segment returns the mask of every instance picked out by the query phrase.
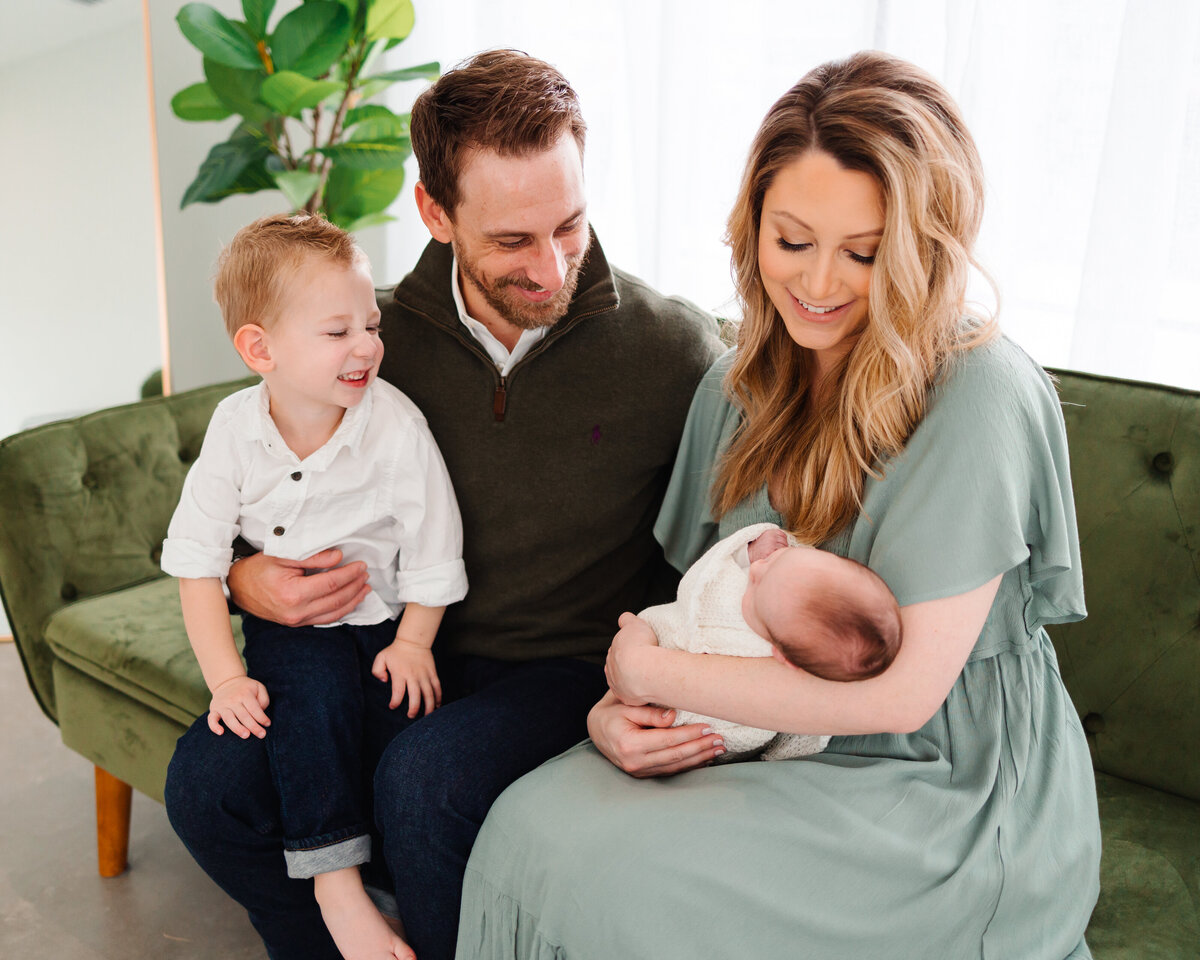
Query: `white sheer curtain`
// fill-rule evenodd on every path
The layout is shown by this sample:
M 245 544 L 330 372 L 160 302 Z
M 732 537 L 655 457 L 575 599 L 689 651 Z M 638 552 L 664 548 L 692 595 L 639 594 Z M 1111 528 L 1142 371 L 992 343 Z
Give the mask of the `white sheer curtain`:
M 820 0 L 662 0 L 555 0 L 417 0 L 418 30 L 396 53 L 404 63 L 436 58 L 447 66 L 482 48 L 513 45 L 558 65 L 580 93 L 590 130 L 586 163 L 591 217 L 611 259 L 667 292 L 680 293 L 726 316 L 734 311 L 723 228 L 750 140 L 768 106 L 811 66 L 862 48 L 878 48 L 909 58 L 937 76 L 960 102 L 983 155 L 990 195 L 979 255 L 1001 288 L 1001 325 L 1042 363 L 1200 388 L 1200 182 L 1200 5 L 1193 0 Z M 413 216 L 405 211 L 389 238 L 386 277 L 396 278 L 410 267 L 425 240 Z

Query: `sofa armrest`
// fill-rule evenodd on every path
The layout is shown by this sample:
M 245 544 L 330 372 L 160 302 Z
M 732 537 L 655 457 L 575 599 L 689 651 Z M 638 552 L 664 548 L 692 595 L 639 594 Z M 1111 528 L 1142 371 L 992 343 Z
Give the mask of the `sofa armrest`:
M 43 711 L 54 721 L 57 713 L 51 666 L 54 659 L 42 633 L 47 619 L 64 605 L 163 576 L 158 564 L 162 543 L 188 468 L 198 452 L 211 414 L 219 399 L 255 381 L 240 380 L 117 407 L 31 429 L 0 441 L 0 593 L 31 687 Z

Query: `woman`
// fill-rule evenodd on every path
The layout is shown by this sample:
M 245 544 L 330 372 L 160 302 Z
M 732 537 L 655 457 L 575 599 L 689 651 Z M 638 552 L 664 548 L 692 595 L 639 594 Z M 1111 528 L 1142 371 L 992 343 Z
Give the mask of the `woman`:
M 1046 958 L 1088 957 L 1083 934 L 1098 892 L 1099 826 L 1087 747 L 1043 626 L 1082 618 L 1084 606 L 1064 432 L 1056 395 L 1044 372 L 986 320 L 964 318 L 966 282 L 982 208 L 983 183 L 977 152 L 954 103 L 936 82 L 907 63 L 871 52 L 813 70 L 769 111 L 754 144 L 728 231 L 744 313 L 736 352 L 719 361 L 698 389 L 657 533 L 672 564 L 683 570 L 716 538 L 752 522 L 777 521 L 809 542 L 865 563 L 882 576 L 902 604 L 903 646 L 890 669 L 855 684 L 824 681 L 776 662 L 695 655 L 645 644 L 634 631 L 618 632 L 608 658 L 609 692 L 588 718 L 592 739 L 515 783 L 494 807 L 472 854 L 465 887 L 459 956 L 584 957 Z M 696 728 L 667 729 L 672 717 L 654 703 L 770 729 L 834 736 L 825 752 L 797 761 L 724 765 L 663 779 L 709 763 L 722 747 Z

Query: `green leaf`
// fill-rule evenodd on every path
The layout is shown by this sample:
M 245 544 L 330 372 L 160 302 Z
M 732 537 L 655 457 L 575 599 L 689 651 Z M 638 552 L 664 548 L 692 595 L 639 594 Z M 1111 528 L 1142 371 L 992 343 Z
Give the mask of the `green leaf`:
M 390 206 L 399 194 L 404 184 L 405 174 L 403 167 L 384 170 L 358 170 L 335 165 L 329 174 L 323 199 L 323 208 L 328 218 L 340 226 L 353 223 L 369 215 L 383 212 Z
M 385 39 L 381 39 L 368 44 L 366 54 L 361 61 L 359 72 L 359 76 L 366 76 L 373 70 L 378 59 L 384 52 L 384 49 L 389 41 Z
M 171 99 L 171 107 L 176 116 L 185 121 L 204 121 L 221 120 L 231 115 L 232 111 L 217 98 L 210 85 L 204 81 L 190 85 L 179 92 Z
M 311 108 L 331 95 L 341 90 L 342 86 L 336 82 L 311 80 L 298 73 L 290 71 L 281 71 L 266 78 L 262 85 L 260 99 L 278 112 L 288 116 L 298 116 L 302 110 Z
M 348 223 L 338 223 L 334 221 L 339 227 L 348 232 L 355 232 L 370 227 L 396 221 L 398 219 L 391 215 L 383 213 L 372 213 Z
M 299 209 L 305 206 L 320 182 L 320 177 L 318 173 L 304 170 L 271 172 L 275 184 L 284 194 L 293 209 Z
M 411 0 L 373 0 L 367 12 L 366 27 L 366 36 L 369 41 L 382 38 L 395 39 L 403 39 L 409 36 L 414 26 L 415 14 Z
M 366 104 L 351 108 L 346 113 L 344 120 L 344 130 L 363 120 L 385 117 L 397 117 L 397 115 L 386 106 L 374 104 Z
M 258 39 L 264 39 L 267 34 L 267 23 L 275 5 L 276 0 L 242 0 L 242 7 L 247 26 L 252 34 Z
M 367 104 L 348 111 L 343 128 L 350 131 L 346 139 L 350 141 L 369 141 L 408 138 L 410 127 L 410 114 L 397 115 L 382 105 Z
M 253 69 L 262 65 L 257 50 L 244 31 L 239 29 L 216 10 L 204 3 L 188 3 L 180 10 L 176 19 L 185 37 L 208 58 L 227 65 L 244 69 Z
M 271 150 L 261 132 L 242 123 L 229 140 L 215 145 L 201 166 L 195 179 L 186 190 L 181 203 L 181 208 L 197 202 L 211 203 L 231 194 L 275 188 L 275 183 L 264 167 Z
M 422 79 L 435 82 L 440 76 L 440 65 L 437 61 L 378 74 L 369 77 L 363 82 L 384 81 L 389 83 Z
M 266 75 L 261 63 L 256 70 L 237 69 L 206 58 L 203 63 L 204 74 L 216 97 L 232 111 L 254 122 L 262 122 L 271 117 L 273 112 L 258 99 Z
M 323 75 L 345 53 L 352 34 L 351 19 L 346 7 L 336 2 L 317 2 L 306 4 L 292 11 L 281 20 L 271 38 L 271 50 L 276 70 L 289 70 L 311 77 Z
M 402 167 L 404 162 L 411 153 L 411 147 L 407 138 L 390 138 L 385 140 L 363 141 L 354 141 L 322 147 L 319 152 L 334 163 L 335 167 L 343 165 L 350 169 L 365 170 L 392 169 Z

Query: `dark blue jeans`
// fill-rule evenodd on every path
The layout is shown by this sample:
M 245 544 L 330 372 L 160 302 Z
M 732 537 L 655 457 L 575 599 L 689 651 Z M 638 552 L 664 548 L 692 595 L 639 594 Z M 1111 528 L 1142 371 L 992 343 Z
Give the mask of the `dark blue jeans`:
M 443 690 L 443 705 L 428 716 L 409 721 L 401 708 L 381 714 L 376 700 L 366 699 L 364 729 L 375 732 L 362 743 L 365 769 L 374 767 L 375 817 L 385 857 L 409 940 L 420 960 L 450 960 L 454 954 L 464 865 L 488 809 L 503 789 L 528 771 L 586 737 L 586 712 L 607 690 L 601 666 L 568 659 L 517 663 L 441 654 L 434 648 Z M 279 799 L 262 740 L 212 735 L 203 716 L 181 737 L 168 772 L 164 798 L 171 823 L 196 861 L 230 896 L 245 907 L 274 960 L 339 960 L 340 956 L 326 930 L 313 897 L 312 882 L 287 877 Z M 382 867 L 377 858 L 363 870 L 377 881 Z
M 270 702 L 267 711 L 272 721 L 265 740 L 274 785 L 279 798 L 286 860 L 289 876 L 306 878 L 335 869 L 362 864 L 370 860 L 370 770 L 364 771 L 362 755 L 364 736 L 380 737 L 378 750 L 403 728 L 385 716 L 391 687 L 370 674 L 375 656 L 395 639 L 397 620 L 366 626 L 290 627 L 243 614 L 244 654 L 249 675 L 266 685 Z M 365 726 L 367 700 L 375 700 L 371 724 Z

